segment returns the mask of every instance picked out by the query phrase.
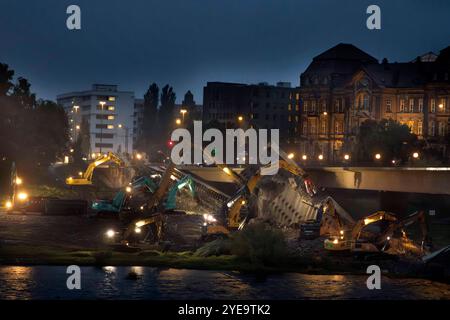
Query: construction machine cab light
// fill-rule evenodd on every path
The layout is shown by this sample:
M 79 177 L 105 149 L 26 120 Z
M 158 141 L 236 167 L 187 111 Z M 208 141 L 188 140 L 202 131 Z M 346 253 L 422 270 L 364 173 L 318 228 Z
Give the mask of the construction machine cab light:
M 24 192 L 20 192 L 19 194 L 18 192 L 18 200 L 23 201 L 27 200 L 28 198 L 28 194 Z
M 106 232 L 106 236 L 109 238 L 113 238 L 115 235 L 115 231 L 111 229 Z

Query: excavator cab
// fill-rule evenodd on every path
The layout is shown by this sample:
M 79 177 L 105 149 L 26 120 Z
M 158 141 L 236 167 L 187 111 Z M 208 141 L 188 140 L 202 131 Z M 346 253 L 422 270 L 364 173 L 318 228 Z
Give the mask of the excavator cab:
M 164 204 L 165 210 L 168 211 L 175 210 L 176 208 L 176 200 L 177 192 L 182 189 L 186 187 L 187 187 L 192 197 L 195 198 L 196 194 L 195 193 L 195 184 L 191 176 L 187 175 L 186 175 L 171 187 L 168 193 L 167 198 Z
M 157 188 L 157 184 L 150 179 L 144 176 L 142 176 L 133 181 L 130 185 L 125 188 L 125 191 L 122 190 L 118 192 L 112 200 L 98 200 L 94 201 L 92 205 L 92 209 L 101 215 L 110 213 L 111 214 L 116 214 L 120 213 L 123 209 L 123 207 L 128 199 L 139 191 L 143 191 L 144 193 L 153 194 Z
M 106 200 L 98 200 L 92 203 L 92 209 L 96 211 L 98 215 L 102 215 L 110 213 L 111 214 L 116 214 L 120 213 L 122 209 L 126 199 L 126 193 L 123 191 L 119 191 L 115 196 L 112 201 Z

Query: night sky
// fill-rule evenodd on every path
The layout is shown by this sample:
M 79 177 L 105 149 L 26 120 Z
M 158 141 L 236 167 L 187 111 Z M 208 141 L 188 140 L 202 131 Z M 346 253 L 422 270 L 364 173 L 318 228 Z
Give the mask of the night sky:
M 137 97 L 141 97 L 151 82 L 156 82 L 161 86 L 170 82 L 177 94 L 177 102 L 181 102 L 183 94 L 189 89 L 194 93 L 197 102 L 201 102 L 203 86 L 209 81 L 226 81 L 247 83 L 289 81 L 298 86 L 300 73 L 306 68 L 313 56 L 341 42 L 354 44 L 378 59 L 388 57 L 389 61 L 408 61 L 425 52 L 438 51 L 450 44 L 450 0 L 420 1 L 338 0 L 328 1 L 294 0 L 161 0 L 42 0 L 36 1 L 0 0 L 0 62 L 7 63 L 16 71 L 16 76 L 28 77 L 38 97 L 54 99 L 57 94 L 69 91 L 89 89 L 92 83 L 119 84 L 121 89 L 135 91 Z M 80 5 L 82 13 L 82 31 L 69 31 L 66 27 L 66 7 L 71 4 Z M 373 31 L 366 29 L 366 7 L 371 4 L 380 5 L 382 15 L 382 29 Z

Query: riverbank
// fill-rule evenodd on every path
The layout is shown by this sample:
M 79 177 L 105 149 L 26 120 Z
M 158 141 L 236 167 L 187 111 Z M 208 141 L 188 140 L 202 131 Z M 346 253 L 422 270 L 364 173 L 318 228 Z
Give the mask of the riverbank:
M 298 273 L 314 275 L 366 275 L 367 266 L 375 263 L 381 267 L 383 275 L 394 278 L 425 278 L 418 271 L 420 266 L 411 264 L 400 270 L 397 261 L 386 260 L 382 261 L 358 261 L 349 256 L 329 257 L 307 256 L 290 256 L 276 265 L 266 265 L 262 263 L 250 263 L 233 255 L 221 255 L 204 257 L 196 255 L 193 251 L 174 252 L 170 251 L 148 250 L 141 250 L 137 252 L 119 252 L 114 250 L 92 249 L 71 247 L 48 246 L 44 245 L 40 246 L 23 244 L 3 243 L 0 247 L 0 265 L 31 266 L 45 265 L 64 266 L 74 265 L 103 267 L 108 266 L 141 266 L 161 268 L 220 271 L 234 271 L 244 273 L 262 274 L 281 273 Z M 394 264 L 398 268 L 393 268 Z

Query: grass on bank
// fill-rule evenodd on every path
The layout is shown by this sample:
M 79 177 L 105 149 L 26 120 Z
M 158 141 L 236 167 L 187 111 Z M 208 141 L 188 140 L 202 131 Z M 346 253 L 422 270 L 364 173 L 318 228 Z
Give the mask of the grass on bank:
M 217 239 L 204 245 L 195 251 L 174 252 L 145 249 L 135 252 L 119 252 L 112 249 L 100 250 L 24 244 L 4 244 L 0 246 L 0 264 L 41 265 L 68 265 L 72 264 L 104 266 L 113 265 L 117 266 L 124 265 L 130 266 L 135 265 L 195 269 L 220 270 L 228 270 L 248 272 L 300 272 L 320 274 L 337 273 L 358 273 L 363 271 L 360 264 L 355 264 L 344 262 L 336 263 L 335 259 L 327 257 L 296 255 L 289 251 L 283 235 L 280 231 L 262 224 L 260 225 L 254 224 L 249 226 L 241 232 L 233 234 L 229 239 Z

